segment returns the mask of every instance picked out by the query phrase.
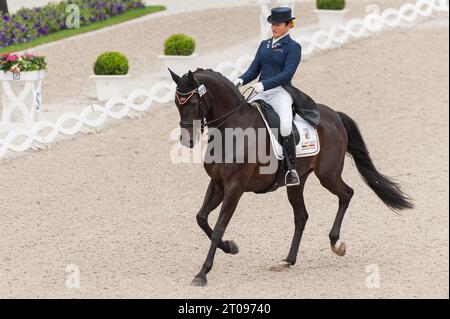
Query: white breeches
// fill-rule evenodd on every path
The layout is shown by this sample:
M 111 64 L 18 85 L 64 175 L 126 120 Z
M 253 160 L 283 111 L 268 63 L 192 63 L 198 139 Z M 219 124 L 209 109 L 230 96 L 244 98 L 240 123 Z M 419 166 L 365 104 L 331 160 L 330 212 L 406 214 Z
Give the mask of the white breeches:
M 272 89 L 260 92 L 248 101 L 253 102 L 254 100 L 261 99 L 271 105 L 275 112 L 279 115 L 280 119 L 280 134 L 283 136 L 287 136 L 291 133 L 293 116 L 292 118 L 292 108 L 293 100 L 289 93 L 281 86 L 279 86 Z

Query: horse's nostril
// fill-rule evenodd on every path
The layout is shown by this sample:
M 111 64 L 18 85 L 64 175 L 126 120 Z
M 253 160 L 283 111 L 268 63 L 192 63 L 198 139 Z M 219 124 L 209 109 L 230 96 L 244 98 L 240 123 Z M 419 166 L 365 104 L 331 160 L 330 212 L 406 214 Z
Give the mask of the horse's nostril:
M 180 135 L 179 138 L 180 142 L 182 139 L 182 135 Z

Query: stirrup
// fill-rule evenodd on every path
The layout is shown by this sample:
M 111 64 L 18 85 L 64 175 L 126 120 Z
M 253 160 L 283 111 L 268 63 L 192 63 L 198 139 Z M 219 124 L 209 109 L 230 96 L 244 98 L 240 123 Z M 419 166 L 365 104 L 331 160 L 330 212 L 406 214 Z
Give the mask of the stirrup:
M 300 185 L 300 179 L 298 174 L 296 170 L 292 169 L 290 170 L 288 170 L 285 175 L 285 184 L 287 187 L 291 186 L 295 186 Z M 291 183 L 288 184 L 287 182 L 288 174 L 295 174 L 296 179 L 297 177 L 297 182 Z

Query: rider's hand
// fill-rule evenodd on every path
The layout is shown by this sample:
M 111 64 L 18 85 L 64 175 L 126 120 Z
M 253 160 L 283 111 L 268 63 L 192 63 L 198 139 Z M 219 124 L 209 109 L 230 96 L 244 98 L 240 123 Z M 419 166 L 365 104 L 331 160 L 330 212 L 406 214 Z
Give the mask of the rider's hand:
M 262 92 L 260 91 L 264 91 L 264 87 L 262 83 L 263 82 L 257 82 L 257 83 L 253 85 L 253 87 L 257 93 Z
M 240 78 L 236 78 L 233 82 L 234 85 L 239 88 L 243 83 L 243 80 Z

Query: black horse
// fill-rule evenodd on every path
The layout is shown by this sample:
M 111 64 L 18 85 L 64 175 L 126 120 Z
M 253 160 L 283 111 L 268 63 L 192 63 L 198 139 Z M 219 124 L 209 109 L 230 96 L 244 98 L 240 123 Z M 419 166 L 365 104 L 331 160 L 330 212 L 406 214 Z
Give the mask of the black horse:
M 300 185 L 287 187 L 288 198 L 294 212 L 295 231 L 290 249 L 286 259 L 272 269 L 279 270 L 295 264 L 303 231 L 308 218 L 303 196 L 304 185 L 310 173 L 314 172 L 323 186 L 339 198 L 339 208 L 329 235 L 332 251 L 342 257 L 345 253 L 345 243 L 339 240 L 340 230 L 344 215 L 354 192 L 341 178 L 346 153 L 351 154 L 358 170 L 365 182 L 388 207 L 395 211 L 413 207 L 410 198 L 401 191 L 400 186 L 376 170 L 357 125 L 349 116 L 324 105 L 317 104 L 320 115 L 320 122 L 317 128 L 321 146 L 320 153 L 314 156 L 298 158 L 295 163 L 301 180 Z M 208 125 L 209 130 L 213 128 L 223 133 L 226 128 L 265 129 L 265 124 L 257 109 L 246 102 L 238 89 L 225 76 L 211 70 L 198 69 L 194 72 L 189 72 L 181 77 L 170 71 L 172 78 L 177 85 L 175 102 L 181 118 L 180 124 L 184 133 L 181 137 L 181 144 L 192 148 L 196 141 L 193 121 L 200 121 L 203 127 Z M 278 173 L 262 174 L 260 169 L 268 164 L 257 159 L 253 162 L 249 161 L 230 163 L 205 161 L 204 168 L 211 179 L 201 208 L 197 215 L 198 224 L 211 240 L 211 245 L 206 259 L 201 270 L 195 277 L 192 284 L 198 286 L 204 286 L 207 282 L 206 275 L 211 269 L 217 248 L 222 249 L 225 253 L 238 254 L 238 246 L 232 241 L 222 240 L 224 233 L 240 199 L 244 192 L 262 193 L 272 185 L 277 178 Z M 222 203 L 220 213 L 213 230 L 208 223 L 208 215 Z M 272 154 L 268 134 L 266 129 L 265 150 Z M 257 139 L 247 143 L 258 143 Z M 249 158 L 248 154 L 244 154 L 245 159 Z

